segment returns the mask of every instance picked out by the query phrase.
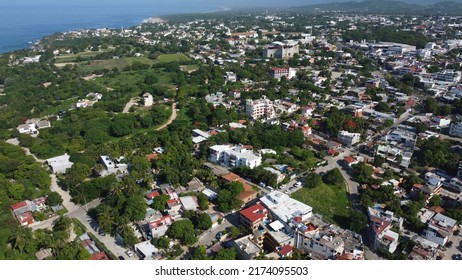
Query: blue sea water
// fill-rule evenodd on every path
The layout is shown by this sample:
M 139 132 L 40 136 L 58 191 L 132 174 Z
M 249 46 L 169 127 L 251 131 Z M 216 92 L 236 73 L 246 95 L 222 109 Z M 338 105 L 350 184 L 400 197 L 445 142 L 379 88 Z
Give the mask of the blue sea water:
M 74 4 L 61 4 L 62 2 L 49 3 L 38 1 L 31 4 L 21 4 L 7 3 L 3 0 L 0 3 L 0 53 L 11 51 L 28 47 L 30 43 L 42 38 L 43 36 L 58 32 L 87 28 L 114 28 L 129 27 L 141 23 L 144 19 L 155 16 L 182 13 L 197 13 L 224 10 L 223 6 L 210 4 L 204 5 L 198 5 L 192 1 L 186 1 L 181 5 L 169 5 L 167 1 L 158 2 L 154 1 L 137 1 L 139 0 L 127 1 L 111 2 L 104 4 L 95 0 L 95 4 L 82 5 Z

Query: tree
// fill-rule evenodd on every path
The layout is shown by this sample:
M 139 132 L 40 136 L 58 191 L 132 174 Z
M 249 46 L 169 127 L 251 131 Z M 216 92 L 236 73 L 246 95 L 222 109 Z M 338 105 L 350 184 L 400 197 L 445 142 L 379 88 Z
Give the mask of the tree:
M 368 220 L 367 216 L 362 212 L 357 210 L 353 210 L 350 216 L 350 230 L 355 231 L 353 232 L 360 232 L 367 226 Z
M 335 186 L 340 186 L 344 185 L 344 180 L 343 176 L 338 168 L 334 168 L 326 172 L 325 177 L 324 175 L 323 179 L 326 184 L 334 185 Z
M 167 236 L 163 236 L 161 237 L 157 240 L 155 245 L 159 248 L 162 249 L 168 249 L 170 245 L 170 240 Z
M 206 247 L 204 245 L 200 245 L 194 248 L 194 252 L 192 256 L 191 255 L 191 260 L 205 260 L 210 259 L 207 256 L 206 251 Z
M 202 211 L 203 210 L 207 210 L 209 207 L 209 203 L 208 198 L 205 194 L 201 193 L 197 196 L 198 203 Z
M 161 211 L 165 211 L 166 206 L 168 201 L 170 200 L 170 196 L 165 194 L 163 194 L 154 198 L 153 207 L 155 209 Z
M 353 165 L 353 175 L 356 180 L 360 183 L 370 183 L 372 178 L 373 171 L 373 167 L 369 165 L 368 165 L 364 162 L 360 162 L 360 163 Z
M 374 158 L 374 163 L 373 161 L 374 166 L 379 167 L 380 167 L 385 163 L 386 159 L 383 157 L 379 155 L 376 155 Z
M 52 192 L 47 196 L 46 203 L 47 205 L 54 206 L 59 205 L 63 203 L 63 200 L 60 195 L 56 192 Z
M 228 212 L 235 209 L 239 209 L 242 205 L 243 203 L 244 202 L 239 199 L 239 195 L 245 190 L 241 182 L 235 181 L 236 182 L 231 182 L 225 185 L 223 190 L 221 190 L 218 194 L 218 199 L 217 197 L 218 205 L 219 207 L 222 212 Z
M 309 188 L 314 188 L 318 186 L 322 183 L 322 177 L 318 174 L 314 172 L 311 172 L 306 175 L 304 183 L 304 187 Z
M 196 235 L 195 237 L 195 232 L 193 223 L 188 219 L 187 220 L 183 220 L 175 221 L 170 227 L 167 232 L 167 235 L 172 238 L 178 239 L 182 243 L 186 245 L 195 243 L 197 240 Z
M 234 248 L 225 248 L 227 249 L 222 249 L 218 251 L 215 257 L 215 260 L 235 260 L 236 258 L 236 252 Z
M 203 230 L 207 230 L 211 228 L 213 223 L 210 217 L 207 213 L 200 213 L 197 217 L 197 228 Z
M 442 199 L 439 195 L 435 195 L 431 197 L 428 203 L 429 208 L 430 207 L 435 206 L 442 206 Z

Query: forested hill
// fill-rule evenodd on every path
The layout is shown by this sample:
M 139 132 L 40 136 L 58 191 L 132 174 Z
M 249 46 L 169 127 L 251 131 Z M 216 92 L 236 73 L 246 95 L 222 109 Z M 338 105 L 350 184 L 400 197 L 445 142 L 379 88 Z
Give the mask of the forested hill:
M 432 4 L 411 4 L 399 1 L 391 1 L 371 0 L 369 1 L 360 1 L 338 2 L 322 4 L 308 5 L 301 7 L 301 9 L 309 11 L 318 11 L 341 12 L 369 13 L 392 14 L 438 14 L 458 15 L 462 14 L 462 3 L 458 3 L 450 1 L 445 1 Z

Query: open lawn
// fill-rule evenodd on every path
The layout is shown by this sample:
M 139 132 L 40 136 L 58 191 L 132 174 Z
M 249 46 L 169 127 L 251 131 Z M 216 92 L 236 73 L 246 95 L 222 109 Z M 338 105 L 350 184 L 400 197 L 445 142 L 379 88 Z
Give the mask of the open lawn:
M 76 62 L 76 61 L 78 57 L 85 58 L 90 58 L 94 57 L 99 54 L 104 53 L 101 51 L 86 51 L 88 52 L 83 52 L 75 54 L 63 54 L 56 57 L 55 62 L 57 63 Z
M 349 228 L 349 219 L 351 211 L 345 184 L 338 186 L 327 185 L 323 183 L 313 189 L 303 188 L 291 194 L 291 197 L 313 207 L 313 212 L 322 215 L 325 220 L 332 222 L 344 228 Z

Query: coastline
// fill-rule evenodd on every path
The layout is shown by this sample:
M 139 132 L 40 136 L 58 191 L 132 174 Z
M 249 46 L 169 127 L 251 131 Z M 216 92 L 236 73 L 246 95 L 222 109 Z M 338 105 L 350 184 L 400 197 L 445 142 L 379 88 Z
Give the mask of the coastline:
M 202 14 L 219 12 L 230 11 L 231 9 L 227 7 L 204 7 L 203 11 L 184 11 L 176 12 L 162 11 L 154 12 L 152 16 L 148 17 L 144 16 L 129 15 L 124 17 L 127 19 L 123 23 L 123 20 L 115 22 L 111 19 L 108 19 L 108 23 L 100 22 L 104 19 L 99 18 L 93 22 L 82 22 L 81 27 L 76 26 L 72 26 L 74 23 L 65 22 L 53 24 L 48 30 L 38 29 L 28 36 L 30 34 L 22 35 L 20 32 L 15 34 L 21 34 L 18 39 L 8 41 L 0 43 L 0 55 L 7 53 L 23 50 L 29 50 L 39 43 L 45 38 L 53 34 L 84 30 L 91 30 L 103 28 L 114 29 L 120 28 L 121 26 L 125 26 L 128 28 L 147 23 L 164 23 L 167 21 L 166 17 L 170 16 L 186 14 Z M 0 33 L 0 38 L 2 35 L 7 37 L 8 36 Z M 0 21 L 0 32 L 2 28 Z

